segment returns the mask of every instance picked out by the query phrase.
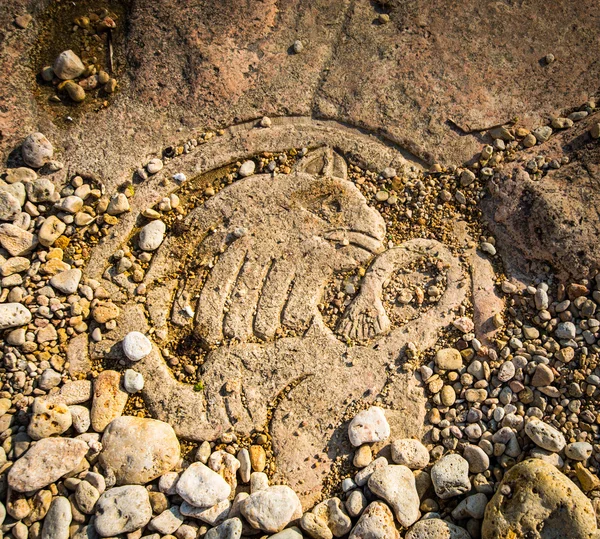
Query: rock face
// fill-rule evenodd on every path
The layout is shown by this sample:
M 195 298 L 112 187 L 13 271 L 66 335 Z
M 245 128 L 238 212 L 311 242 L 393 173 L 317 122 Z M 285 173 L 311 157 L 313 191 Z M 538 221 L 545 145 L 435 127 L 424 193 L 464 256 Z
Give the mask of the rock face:
M 569 537 L 569 539 L 590 539 L 597 529 L 595 514 L 591 502 L 572 481 L 553 466 L 539 459 L 528 459 L 514 466 L 506 473 L 498 490 L 486 508 L 482 531 L 482 539 L 504 539 L 508 537 L 536 537 L 542 539 L 549 539 L 557 537 Z
M 22 457 L 16 461 L 8 474 L 8 485 L 17 492 L 28 492 L 40 489 L 75 469 L 79 465 L 89 449 L 87 444 L 83 441 L 78 439 L 56 438 L 47 438 L 39 441 Z
M 282 530 L 289 522 L 302 516 L 302 506 L 295 492 L 287 486 L 281 485 L 277 485 L 254 493 L 241 502 L 240 509 L 242 514 L 253 527 L 269 533 L 276 533 Z
M 350 534 L 349 539 L 400 539 L 400 535 L 396 528 L 393 515 L 389 508 L 383 502 L 372 502 L 365 510 Z
M 174 468 L 180 457 L 180 445 L 171 426 L 166 423 L 151 419 L 123 416 L 113 420 L 105 430 L 102 439 L 103 448 L 99 456 L 99 460 L 102 466 L 114 474 L 118 485 L 129 484 L 146 484 Z

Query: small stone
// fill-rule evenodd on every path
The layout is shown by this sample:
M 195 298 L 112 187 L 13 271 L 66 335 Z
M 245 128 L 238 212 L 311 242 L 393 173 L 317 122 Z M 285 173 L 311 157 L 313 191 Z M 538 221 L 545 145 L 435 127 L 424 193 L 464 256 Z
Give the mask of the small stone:
M 598 489 L 600 486 L 600 478 L 582 465 L 581 461 L 575 464 L 575 469 L 576 475 L 581 487 L 584 492 L 589 492 Z
M 366 445 L 362 445 L 355 451 L 353 459 L 353 465 L 358 468 L 363 468 L 372 462 L 372 452 L 370 446 Z
M 84 202 L 81 198 L 74 195 L 70 195 L 60 200 L 60 202 L 56 204 L 56 209 L 69 213 L 74 214 L 81 210 Z
M 230 486 L 220 475 L 201 463 L 197 462 L 190 465 L 181 475 L 176 488 L 179 495 L 190 504 L 196 507 L 201 507 L 205 508 L 213 506 L 222 501 L 227 500 L 231 492 Z
M 2 223 L 0 226 L 0 243 L 4 249 L 8 251 L 11 256 L 24 256 L 31 252 L 37 245 L 37 238 L 32 234 L 12 224 L 6 223 Z
M 53 158 L 53 147 L 49 140 L 41 133 L 37 132 L 27 136 L 22 145 L 21 150 L 23 159 L 27 165 L 33 168 L 40 168 Z
M 502 382 L 507 382 L 515 376 L 516 370 L 514 363 L 511 361 L 507 361 L 501 365 L 498 371 L 497 378 Z
M 488 242 L 482 242 L 480 245 L 481 250 L 486 253 L 492 256 L 496 255 L 496 250 L 495 246 Z
M 32 316 L 30 311 L 23 305 L 19 303 L 2 303 L 0 306 L 0 330 L 25 325 L 31 321 Z
M 27 431 L 28 435 L 34 440 L 39 440 L 43 438 L 47 438 L 53 435 L 59 435 L 65 432 L 72 425 L 72 417 L 68 408 L 65 404 L 52 402 L 38 397 L 33 402 L 31 419 Z
M 385 500 L 391 507 L 395 514 L 396 518 L 401 525 L 407 528 L 417 521 L 420 515 L 419 508 L 420 502 L 415 483 L 415 479 L 410 469 L 405 466 L 399 465 L 391 465 L 381 468 L 373 473 L 368 482 L 369 489 L 377 496 Z
M 368 502 L 362 491 L 358 490 L 353 490 L 349 495 L 346 501 L 345 505 L 348 512 L 351 517 L 356 517 L 360 516 L 367 506 Z
M 124 373 L 123 380 L 123 384 L 126 391 L 131 394 L 134 394 L 142 390 L 144 386 L 144 378 L 142 374 L 131 369 L 127 369 Z
M 80 58 L 71 50 L 68 50 L 61 52 L 54 62 L 53 69 L 56 76 L 63 80 L 70 80 L 78 78 L 84 71 L 85 67 Z
M 147 163 L 146 168 L 149 174 L 154 174 L 158 173 L 162 169 L 164 165 L 162 160 L 157 158 L 155 158 L 150 160 L 148 164 Z
M 45 517 L 41 534 L 41 539 L 69 539 L 69 529 L 72 519 L 72 515 L 71 504 L 68 499 L 62 496 L 57 496 L 53 500 Z
M 303 51 L 304 47 L 303 43 L 299 40 L 297 40 L 293 42 L 292 48 L 294 53 L 297 54 L 301 53 Z
M 182 515 L 201 520 L 211 526 L 216 526 L 223 522 L 228 517 L 231 510 L 232 503 L 226 499 L 208 508 L 204 507 L 199 508 L 192 505 L 185 501 L 181 504 L 180 509 Z
M 420 441 L 413 439 L 400 439 L 394 441 L 391 446 L 391 456 L 394 463 L 406 466 L 411 469 L 421 469 L 426 467 L 429 463 L 430 458 L 428 450 Z
M 84 88 L 81 85 L 69 80 L 62 86 L 63 90 L 67 92 L 68 95 L 71 100 L 78 103 L 84 101 L 86 96 Z
M 348 426 L 348 433 L 350 441 L 355 447 L 368 443 L 373 443 L 385 440 L 390 436 L 390 428 L 383 409 L 374 405 L 373 407 L 358 413 Z
M 9 193 L 1 189 L 0 194 L 0 220 L 5 221 L 12 221 L 18 216 L 21 211 L 21 205 L 16 197 Z
M 386 504 L 377 501 L 372 503 L 365 509 L 357 523 L 350 533 L 349 539 L 401 539 L 395 525 L 393 514 Z
M 439 518 L 427 518 L 416 523 L 408 532 L 405 539 L 471 539 L 471 535 L 465 530 L 456 525 Z
M 559 452 L 565 447 L 566 443 L 565 439 L 562 433 L 550 425 L 536 418 L 530 418 L 525 427 L 525 432 L 530 439 L 537 445 L 548 451 L 555 452 Z
M 248 449 L 243 448 L 237 453 L 237 458 L 240 463 L 239 473 L 242 483 L 248 483 L 250 480 L 250 476 L 252 472 L 252 468 Z
M 246 177 L 251 175 L 254 174 L 256 165 L 255 165 L 254 161 L 250 160 L 247 160 L 240 166 L 239 171 L 239 175 L 242 177 Z
M 118 193 L 111 198 L 106 211 L 111 216 L 116 216 L 126 212 L 130 211 L 130 205 L 127 196 L 123 193 Z
M 265 532 L 274 533 L 281 531 L 291 521 L 302 517 L 302 506 L 295 492 L 287 486 L 283 485 L 278 485 L 253 493 L 240 504 L 241 513 L 252 527 L 259 529 Z
M 22 29 L 26 29 L 29 25 L 33 19 L 31 15 L 29 14 L 24 14 L 15 17 L 15 22 L 16 26 Z
M 148 526 L 150 530 L 158 532 L 164 535 L 173 533 L 184 523 L 184 518 L 181 514 L 178 506 L 172 506 L 172 507 L 162 512 L 156 517 L 151 520 Z
M 376 470 L 380 468 L 388 465 L 388 460 L 384 457 L 379 457 L 371 462 L 368 466 L 364 468 L 357 473 L 354 478 L 356 485 L 360 486 L 364 486 L 368 481 L 370 477 Z
M 593 447 L 590 443 L 586 442 L 575 442 L 567 445 L 565 449 L 565 455 L 569 458 L 573 460 L 580 461 L 585 461 L 592 455 Z
M 531 381 L 531 384 L 535 387 L 542 387 L 550 385 L 554 380 L 554 374 L 551 368 L 544 364 L 540 362 L 537 366 Z
M 463 494 L 471 489 L 468 473 L 469 473 L 469 464 L 464 458 L 457 454 L 448 454 L 435 463 L 431 470 L 431 478 L 435 491 L 439 498 L 446 499 Z
M 27 451 L 24 456 L 17 460 L 8 473 L 8 485 L 17 492 L 30 492 L 38 490 L 56 481 L 61 477 L 77 468 L 89 449 L 88 444 L 79 439 L 73 439 L 53 437 L 40 440 Z
M 97 531 L 102 537 L 114 537 L 120 534 L 133 532 L 147 525 L 152 517 L 152 511 L 147 490 L 143 486 L 132 485 L 112 488 L 103 493 L 96 504 L 96 513 L 94 524 Z
M 79 269 L 72 269 L 61 272 L 50 279 L 50 284 L 52 287 L 65 294 L 73 294 L 77 291 L 82 275 L 82 271 Z
M 469 465 L 469 473 L 483 473 L 489 469 L 489 457 L 481 447 L 473 445 L 466 445 L 463 451 L 463 456 L 467 461 Z
M 451 406 L 455 403 L 456 399 L 456 393 L 453 387 L 449 385 L 444 385 L 440 393 L 440 397 L 443 405 L 447 407 Z
M 136 362 L 139 361 L 151 353 L 152 349 L 152 342 L 143 334 L 134 330 L 126 335 L 122 342 L 123 351 L 129 360 Z
M 242 533 L 243 527 L 241 520 L 236 517 L 225 520 L 217 527 L 209 530 L 204 537 L 204 539 L 240 539 Z M 293 539 L 291 535 L 289 539 Z
M 38 178 L 24 184 L 26 189 L 28 199 L 36 204 L 44 202 L 51 201 L 55 192 L 55 186 L 48 178 Z
M 536 138 L 538 142 L 544 142 L 548 140 L 552 134 L 552 128 L 548 126 L 543 126 L 534 130 L 533 133 Z
M 265 451 L 263 447 L 258 445 L 251 445 L 249 451 L 250 459 L 253 471 L 258 472 L 263 472 L 266 466 L 266 455 Z
M 53 215 L 46 218 L 43 223 L 38 232 L 39 241 L 43 246 L 48 247 L 52 246 L 55 242 L 66 230 L 66 224 L 55 216 Z
M 166 226 L 161 220 L 156 220 L 144 226 L 140 232 L 139 237 L 138 244 L 140 248 L 145 251 L 154 251 L 162 244 L 166 230 Z
M 571 322 L 560 322 L 555 330 L 555 334 L 558 339 L 574 339 L 576 335 L 576 329 L 575 325 Z
M 88 407 L 77 405 L 73 405 L 68 407 L 72 417 L 72 425 L 75 430 L 79 435 L 88 431 L 91 425 L 91 420 L 90 411 Z
M 339 537 L 346 536 L 352 527 L 352 522 L 345 509 L 343 504 L 339 498 L 335 497 L 326 500 L 318 504 L 313 508 L 312 513 L 325 522 L 327 527 L 334 537 Z
M 525 148 L 530 148 L 536 145 L 537 141 L 537 140 L 534 134 L 530 133 L 523 138 L 522 143 Z
M 476 175 L 471 171 L 467 169 L 466 169 L 461 172 L 460 178 L 460 182 L 463 187 L 465 187 L 471 184 L 475 181 L 476 177 Z
M 590 130 L 590 136 L 594 139 L 599 139 L 600 137 L 600 123 L 597 123 L 593 124 Z
M 121 416 L 127 402 L 128 393 L 121 388 L 120 379 L 120 373 L 111 370 L 101 371 L 94 383 L 94 391 L 91 412 L 91 418 L 92 428 L 97 432 L 103 432 L 108 425 L 116 418 Z
M 265 116 L 260 120 L 260 126 L 266 128 L 267 128 L 271 127 L 272 123 L 271 119 L 269 117 Z
M 78 507 L 83 514 L 91 514 L 94 512 L 95 506 L 100 496 L 99 491 L 91 484 L 87 481 L 84 480 L 79 483 L 76 488 L 74 497 Z
M 333 535 L 326 522 L 321 518 L 320 518 L 313 513 L 308 512 L 303 515 L 300 521 L 301 528 L 306 531 L 309 536 L 314 539 L 332 539 Z
M 462 356 L 459 351 L 453 348 L 446 348 L 440 350 L 436 353 L 435 360 L 436 365 L 439 369 L 446 370 L 458 370 L 462 368 L 463 364 L 463 360 Z

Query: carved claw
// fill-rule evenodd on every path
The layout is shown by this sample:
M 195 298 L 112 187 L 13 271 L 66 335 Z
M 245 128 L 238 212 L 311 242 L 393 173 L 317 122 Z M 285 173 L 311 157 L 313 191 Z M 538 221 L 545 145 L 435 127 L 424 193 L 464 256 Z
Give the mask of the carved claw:
M 349 339 L 356 340 L 369 340 L 388 332 L 391 326 L 390 320 L 384 308 L 380 298 L 370 282 L 365 282 L 359 295 L 355 298 L 346 311 L 338 325 L 338 332 L 342 335 Z

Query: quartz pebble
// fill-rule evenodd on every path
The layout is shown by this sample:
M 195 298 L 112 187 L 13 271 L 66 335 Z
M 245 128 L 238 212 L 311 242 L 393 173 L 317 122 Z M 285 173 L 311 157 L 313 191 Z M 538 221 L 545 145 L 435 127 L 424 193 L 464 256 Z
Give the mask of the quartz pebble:
M 163 241 L 166 230 L 166 226 L 161 220 L 154 220 L 142 228 L 139 235 L 139 248 L 145 251 L 154 251 L 160 246 Z
M 240 167 L 239 171 L 239 175 L 242 177 L 246 177 L 251 175 L 254 174 L 255 168 L 256 166 L 253 160 L 246 160 Z
M 152 352 L 152 343 L 144 334 L 133 330 L 126 335 L 122 342 L 123 351 L 129 360 L 136 362 L 139 361 Z
M 80 58 L 71 50 L 67 50 L 60 53 L 54 62 L 53 69 L 55 75 L 62 80 L 70 80 L 78 78 L 84 71 L 85 67 Z
M 386 439 L 390 436 L 390 428 L 383 409 L 376 406 L 374 406 L 366 410 L 359 412 L 351 422 L 348 427 L 348 434 L 352 445 L 356 447 L 366 443 L 372 443 L 382 441 Z
M 290 521 L 300 518 L 302 515 L 302 506 L 295 492 L 287 486 L 283 485 L 277 485 L 253 493 L 240 504 L 241 513 L 252 526 L 265 532 L 274 533 L 281 531 Z

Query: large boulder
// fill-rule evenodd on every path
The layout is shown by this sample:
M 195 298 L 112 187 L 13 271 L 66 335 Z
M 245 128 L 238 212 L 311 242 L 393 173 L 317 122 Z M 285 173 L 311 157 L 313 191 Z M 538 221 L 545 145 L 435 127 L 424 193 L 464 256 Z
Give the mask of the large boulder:
M 592 539 L 597 529 L 595 513 L 591 502 L 575 484 L 555 467 L 539 459 L 528 459 L 516 465 L 506 473 L 496 493 L 486 508 L 482 531 L 482 539 L 505 539 L 509 537 L 529 537 L 541 539 L 552 539 L 565 536 L 571 539 Z

